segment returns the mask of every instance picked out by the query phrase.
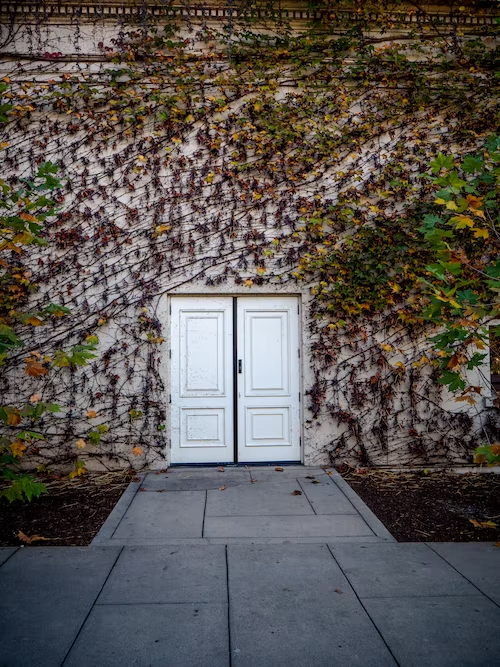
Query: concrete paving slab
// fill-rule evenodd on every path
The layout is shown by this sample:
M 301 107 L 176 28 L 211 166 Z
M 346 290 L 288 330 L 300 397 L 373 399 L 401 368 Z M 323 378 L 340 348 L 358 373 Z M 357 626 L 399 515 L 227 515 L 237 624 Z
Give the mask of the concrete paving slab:
M 311 504 L 314 511 L 317 515 L 326 514 L 358 514 L 357 510 L 341 491 L 324 474 L 314 480 L 303 478 L 299 479 L 300 488 L 304 493 Z
M 237 667 L 261 667 L 265 665 L 276 667 L 328 666 L 332 665 L 372 667 L 395 665 L 390 653 L 329 553 L 325 545 L 240 546 L 228 546 L 228 554 L 232 666 Z
M 81 548 L 77 547 L 31 547 L 18 550 L 0 569 L 0 665 L 50 667 L 60 665 L 99 593 L 120 552 L 120 548 L 114 547 Z
M 207 498 L 206 517 L 246 516 L 295 515 L 314 515 L 314 511 L 305 495 L 293 495 L 294 491 L 301 491 L 300 485 L 295 479 L 281 479 L 279 484 L 251 484 L 230 488 L 223 490 L 208 491 Z
M 0 550 L 0 566 L 6 561 L 13 555 L 17 549 L 17 547 L 1 547 Z
M 112 540 L 121 541 L 128 539 L 167 538 L 202 538 L 203 519 L 206 496 L 206 491 L 174 491 L 162 493 L 148 493 L 139 491 L 134 498 L 125 515 L 112 536 Z
M 474 585 L 493 600 L 500 605 L 500 548 L 491 543 L 430 543 L 427 545 L 448 562 Z
M 244 484 L 250 484 L 250 475 L 248 471 L 244 469 L 225 468 L 224 472 L 220 472 L 215 468 L 213 469 L 191 470 L 170 470 L 166 473 L 148 473 L 142 485 L 149 491 L 155 491 L 159 489 L 163 489 L 171 491 L 178 490 L 180 491 L 217 489 L 224 484 L 227 488 Z
M 473 586 L 424 544 L 418 543 L 381 543 L 368 545 L 342 544 L 332 545 L 332 552 L 356 592 L 360 598 L 447 595 L 476 595 L 477 591 Z
M 205 604 L 194 604 L 108 605 L 95 605 L 64 665 L 70 667 L 117 667 L 122 666 L 133 667 L 224 667 L 229 666 L 227 605 Z
M 370 536 L 374 534 L 359 516 L 351 515 L 308 515 L 304 516 L 220 517 L 205 517 L 204 537 L 276 537 L 287 538 L 310 537 L 323 537 L 325 542 L 334 537 Z
M 283 466 L 283 471 L 276 471 L 274 466 L 267 466 L 263 467 L 257 466 L 249 466 L 250 477 L 258 484 L 262 484 L 271 482 L 278 483 L 288 478 L 301 479 L 307 476 L 315 476 L 319 479 L 325 473 L 322 469 L 318 467 L 292 466 Z
M 478 596 L 462 597 L 453 596 L 449 597 L 420 597 L 364 600 L 364 605 L 401 667 L 497 667 L 500 650 L 500 640 L 498 629 L 500 622 L 500 609 L 486 598 Z
M 98 600 L 98 604 L 155 603 L 227 602 L 227 583 L 225 546 L 194 545 L 174 547 L 125 547 L 122 552 Z

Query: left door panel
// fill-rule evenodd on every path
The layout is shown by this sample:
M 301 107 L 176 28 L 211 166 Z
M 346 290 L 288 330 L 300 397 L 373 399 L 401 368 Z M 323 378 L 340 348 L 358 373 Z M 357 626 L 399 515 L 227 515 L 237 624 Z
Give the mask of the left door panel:
M 231 297 L 212 298 L 202 297 L 171 297 L 171 463 L 230 463 L 234 461 L 233 395 L 233 301 Z

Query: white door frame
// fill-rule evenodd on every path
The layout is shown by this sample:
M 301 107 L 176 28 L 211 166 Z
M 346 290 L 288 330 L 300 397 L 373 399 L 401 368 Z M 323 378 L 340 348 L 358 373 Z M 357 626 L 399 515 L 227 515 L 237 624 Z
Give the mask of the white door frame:
M 172 398 L 172 381 L 173 377 L 172 368 L 172 302 L 179 298 L 187 297 L 210 298 L 233 298 L 234 323 L 233 336 L 237 333 L 237 298 L 250 296 L 264 300 L 288 296 L 296 298 L 298 307 L 297 324 L 298 328 L 297 337 L 299 353 L 298 366 L 298 385 L 300 394 L 299 413 L 300 463 L 304 462 L 304 450 L 305 440 L 304 436 L 303 363 L 304 358 L 302 328 L 302 294 L 297 292 L 267 293 L 249 294 L 244 292 L 211 294 L 206 292 L 180 292 L 167 295 L 168 326 L 166 327 L 167 339 L 170 350 L 164 357 L 163 361 L 164 371 L 164 376 L 167 382 L 169 399 L 167 404 L 166 417 L 166 425 L 170 435 L 167 446 L 166 457 L 168 465 L 185 465 L 187 464 L 172 462 L 172 435 L 173 421 Z M 235 464 L 237 464 L 238 448 L 237 436 L 238 432 L 238 406 L 236 389 L 238 381 L 237 374 L 237 343 L 233 341 L 234 386 L 233 415 L 234 422 L 233 426 L 235 441 L 234 439 Z M 217 465 L 200 461 L 200 465 Z M 265 462 L 255 462 L 256 465 L 267 463 Z M 187 465 L 198 465 L 192 463 Z

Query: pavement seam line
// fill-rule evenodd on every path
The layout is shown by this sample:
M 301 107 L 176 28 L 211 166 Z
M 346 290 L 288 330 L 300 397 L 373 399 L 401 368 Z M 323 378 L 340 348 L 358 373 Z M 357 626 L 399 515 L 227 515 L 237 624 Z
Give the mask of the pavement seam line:
M 401 667 L 399 662 L 396 658 L 393 652 L 384 637 L 382 633 L 379 629 L 352 585 L 347 575 L 342 568 L 339 562 L 335 557 L 333 552 L 329 544 L 325 544 L 332 557 L 335 562 L 346 579 L 350 588 L 375 629 L 375 630 L 380 637 L 383 643 L 386 647 L 389 653 L 398 667 Z
M 297 477 L 296 480 L 301 489 L 303 494 L 307 500 L 315 516 L 317 513 L 312 503 L 308 497 L 304 487 L 300 480 Z
M 225 552 L 226 574 L 226 579 L 227 601 L 227 613 L 228 635 L 228 645 L 229 663 L 229 667 L 232 667 L 232 652 L 231 639 L 230 606 L 229 581 L 229 573 L 228 550 L 228 545 L 225 545 Z
M 13 547 L 14 549 L 14 551 L 8 556 L 6 560 L 4 560 L 0 566 L 0 570 L 17 552 L 18 550 L 19 552 L 20 547 Z
M 437 551 L 432 547 L 430 543 L 425 542 L 424 545 L 430 549 L 436 554 L 450 567 L 454 570 L 462 577 L 467 581 L 478 591 L 480 595 L 486 598 L 492 602 L 496 606 L 500 608 L 500 604 L 491 598 L 488 594 L 484 592 L 466 576 L 456 568 L 453 564 L 448 561 Z M 469 597 L 474 597 L 473 595 Z
M 202 532 L 201 536 L 202 540 L 204 538 L 205 522 L 206 517 L 206 513 L 208 498 L 208 490 L 205 490 L 205 499 L 203 513 L 202 528 Z
M 108 573 L 93 602 L 90 606 L 90 608 L 78 630 L 64 658 L 61 663 L 61 667 L 63 667 L 67 660 L 76 642 L 92 611 L 96 605 L 97 600 L 101 594 L 110 576 L 116 565 L 118 560 L 124 549 L 124 546 L 121 546 L 115 559 Z

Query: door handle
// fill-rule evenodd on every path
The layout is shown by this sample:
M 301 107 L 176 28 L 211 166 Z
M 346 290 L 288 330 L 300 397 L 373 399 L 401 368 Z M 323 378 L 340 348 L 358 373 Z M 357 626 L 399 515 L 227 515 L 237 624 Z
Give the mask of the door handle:
M 242 359 L 239 359 L 238 362 L 238 373 L 241 374 L 242 372 Z

